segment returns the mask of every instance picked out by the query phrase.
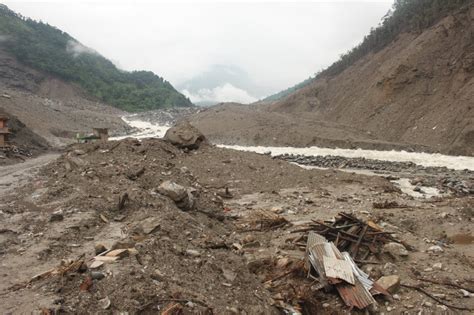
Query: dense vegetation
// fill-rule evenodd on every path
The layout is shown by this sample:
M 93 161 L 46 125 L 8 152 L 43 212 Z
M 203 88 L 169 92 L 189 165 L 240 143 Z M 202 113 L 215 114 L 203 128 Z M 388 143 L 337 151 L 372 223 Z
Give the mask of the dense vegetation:
M 119 70 L 114 64 L 96 52 L 82 45 L 69 35 L 56 28 L 44 23 L 25 18 L 0 4 L 0 40 L 7 43 L 2 43 L 3 47 L 20 61 L 32 67 L 60 77 L 65 80 L 77 83 L 88 92 L 103 101 L 119 108 L 129 111 L 137 111 L 178 106 L 191 106 L 191 101 L 174 89 L 169 82 L 149 71 L 138 71 L 128 72 Z
M 262 100 L 264 101 L 274 101 L 282 98 L 306 86 L 310 84 L 314 79 L 313 77 L 310 77 L 305 80 L 291 87 L 272 95 L 267 97 Z
M 384 17 L 382 21 L 377 28 L 373 28 L 368 35 L 364 37 L 363 41 L 358 45 L 346 53 L 341 55 L 339 59 L 330 66 L 316 75 L 314 79 L 337 75 L 368 54 L 378 52 L 396 39 L 398 35 L 404 32 L 420 32 L 429 27 L 454 10 L 459 8 L 473 0 L 395 0 L 392 8 Z M 297 89 L 291 88 L 266 98 L 272 100 L 278 99 L 288 95 Z M 300 88 L 308 85 L 311 81 L 306 80 L 295 86 Z

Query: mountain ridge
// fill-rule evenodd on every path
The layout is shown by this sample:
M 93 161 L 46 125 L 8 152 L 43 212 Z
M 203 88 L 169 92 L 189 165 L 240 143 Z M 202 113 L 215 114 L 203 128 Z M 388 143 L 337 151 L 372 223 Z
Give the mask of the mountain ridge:
M 12 11 L 6 5 L 0 5 L 0 41 L 6 43 L 5 49 L 19 61 L 35 69 L 57 76 L 63 80 L 76 83 L 88 93 L 100 100 L 121 109 L 132 112 L 179 106 L 192 106 L 190 100 L 180 93 L 167 81 L 150 71 L 135 71 L 129 72 L 118 69 L 113 63 L 92 49 L 85 46 L 68 34 L 53 26 L 24 17 Z

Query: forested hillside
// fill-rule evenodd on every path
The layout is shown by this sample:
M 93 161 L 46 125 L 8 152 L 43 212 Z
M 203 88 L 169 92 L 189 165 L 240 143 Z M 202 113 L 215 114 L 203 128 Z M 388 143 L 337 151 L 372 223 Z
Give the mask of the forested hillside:
M 302 88 L 308 85 L 312 82 L 314 78 L 313 77 L 309 77 L 309 78 L 291 87 L 277 93 L 269 96 L 263 99 L 263 101 L 273 101 L 278 100 Z
M 308 79 L 288 89 L 268 97 L 264 100 L 273 101 L 285 97 L 299 89 L 303 88 L 316 79 L 337 75 L 368 54 L 377 52 L 384 48 L 395 40 L 402 32 L 415 32 L 419 33 L 431 26 L 441 18 L 445 16 L 450 12 L 461 7 L 466 4 L 472 2 L 472 0 L 395 0 L 392 8 L 383 18 L 378 27 L 371 29 L 369 34 L 365 37 L 361 43 L 346 53 L 341 55 L 339 59 L 327 68 L 319 73 L 313 78 Z
M 63 80 L 79 84 L 85 91 L 107 103 L 127 111 L 138 111 L 177 106 L 192 106 L 191 102 L 176 90 L 169 82 L 149 71 L 137 71 L 129 72 L 120 70 L 111 62 L 92 49 L 84 46 L 68 34 L 50 25 L 24 17 L 10 10 L 5 6 L 0 4 L 0 42 L 2 47 L 21 62 L 34 68 L 59 77 Z

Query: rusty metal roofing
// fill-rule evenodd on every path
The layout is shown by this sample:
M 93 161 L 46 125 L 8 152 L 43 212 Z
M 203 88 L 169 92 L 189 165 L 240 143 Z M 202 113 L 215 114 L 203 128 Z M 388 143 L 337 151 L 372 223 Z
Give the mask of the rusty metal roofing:
M 341 297 L 346 305 L 350 307 L 355 307 L 359 309 L 363 309 L 376 302 L 370 293 L 365 288 L 356 276 L 354 285 L 343 283 L 335 285 L 338 292 Z

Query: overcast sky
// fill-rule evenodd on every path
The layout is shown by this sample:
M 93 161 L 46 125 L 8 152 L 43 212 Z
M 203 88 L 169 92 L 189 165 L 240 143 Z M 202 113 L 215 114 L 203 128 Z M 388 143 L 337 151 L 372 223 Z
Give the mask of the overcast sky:
M 1 1 L 13 10 L 29 17 L 46 22 L 67 32 L 83 44 L 92 48 L 111 60 L 121 68 L 128 70 L 150 70 L 165 78 L 196 101 L 212 98 L 221 101 L 236 101 L 249 102 L 294 85 L 337 60 L 338 56 L 360 42 L 370 29 L 376 26 L 392 5 L 393 0 L 354 1 L 258 2 L 203 2 L 119 1 L 5 1 Z

